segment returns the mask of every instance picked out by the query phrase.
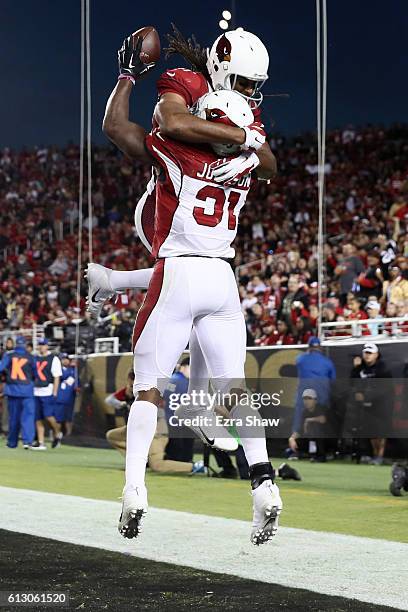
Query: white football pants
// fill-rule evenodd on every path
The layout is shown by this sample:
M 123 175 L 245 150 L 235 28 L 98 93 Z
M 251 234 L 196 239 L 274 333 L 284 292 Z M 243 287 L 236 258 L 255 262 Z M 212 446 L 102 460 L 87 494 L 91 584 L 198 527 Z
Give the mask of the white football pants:
M 157 260 L 145 300 L 137 316 L 133 338 L 135 379 L 134 392 L 156 388 L 162 392 L 191 336 L 193 328 L 192 350 L 196 344 L 197 359 L 200 359 L 197 348 L 201 349 L 207 370 L 214 387 L 221 391 L 243 386 L 246 347 L 246 330 L 235 279 L 231 267 L 226 261 L 216 258 L 190 257 L 176 257 Z M 195 377 L 202 375 L 203 359 L 193 369 Z

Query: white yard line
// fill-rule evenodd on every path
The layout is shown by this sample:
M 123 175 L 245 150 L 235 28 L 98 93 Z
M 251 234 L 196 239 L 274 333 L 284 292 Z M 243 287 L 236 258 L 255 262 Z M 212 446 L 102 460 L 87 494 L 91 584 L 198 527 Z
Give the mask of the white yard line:
M 374 539 L 290 528 L 281 528 L 272 544 L 256 547 L 249 543 L 250 524 L 243 521 L 162 509 L 150 508 L 139 540 L 126 541 L 118 533 L 116 527 L 120 509 L 120 503 L 21 489 L 0 487 L 0 528 L 66 542 L 115 551 L 157 561 L 165 562 L 297 588 L 408 610 L 408 602 L 405 589 L 408 581 L 408 544 Z

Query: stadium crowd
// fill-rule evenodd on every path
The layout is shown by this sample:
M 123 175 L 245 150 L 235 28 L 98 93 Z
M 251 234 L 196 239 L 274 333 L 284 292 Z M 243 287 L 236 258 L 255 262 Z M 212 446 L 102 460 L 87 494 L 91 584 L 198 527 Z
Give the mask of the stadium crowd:
M 391 335 L 408 332 L 408 323 L 390 323 L 381 328 L 369 319 L 408 315 L 408 125 L 396 125 L 386 129 L 378 127 L 329 131 L 327 141 L 325 213 L 326 237 L 324 255 L 325 275 L 323 321 L 367 320 L 362 329 L 364 335 L 376 335 L 379 331 Z M 52 340 L 58 337 L 61 350 L 71 351 L 73 322 L 81 317 L 83 329 L 91 325 L 85 311 L 86 286 L 82 284 L 79 308 L 76 299 L 79 151 L 76 145 L 70 144 L 63 149 L 42 147 L 17 152 L 6 148 L 0 151 L 0 259 L 0 331 L 32 327 L 33 323 L 46 324 L 46 335 Z M 314 134 L 305 134 L 296 138 L 271 137 L 270 143 L 278 159 L 279 175 L 272 183 L 254 181 L 239 224 L 234 265 L 247 324 L 249 345 L 304 344 L 315 333 L 318 316 L 317 299 L 317 190 L 316 144 Z M 133 220 L 134 208 L 150 176 L 150 168 L 131 163 L 110 146 L 93 148 L 93 215 L 89 218 L 87 202 L 84 202 L 83 265 L 88 261 L 88 230 L 93 227 L 93 260 L 116 269 L 135 269 L 152 266 L 152 259 L 135 236 Z M 143 291 L 119 296 L 118 302 L 107 305 L 89 337 L 119 336 L 121 350 L 128 350 L 133 321 L 143 299 Z M 344 329 L 337 328 L 332 334 L 345 334 Z M 63 329 L 60 337 L 53 332 L 56 328 Z

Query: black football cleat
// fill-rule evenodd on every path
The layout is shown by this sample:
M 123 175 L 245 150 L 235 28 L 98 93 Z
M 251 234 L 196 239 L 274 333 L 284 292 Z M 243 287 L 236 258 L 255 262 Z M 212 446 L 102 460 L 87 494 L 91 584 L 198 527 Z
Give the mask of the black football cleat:
M 408 492 L 408 477 L 407 468 L 399 464 L 394 464 L 392 468 L 392 481 L 389 486 L 390 493 L 395 496 L 402 496 L 401 490 L 403 489 Z
M 295 469 L 290 466 L 286 463 L 283 463 L 278 469 L 278 476 L 284 480 L 290 480 L 301 481 L 302 479 L 300 473 Z

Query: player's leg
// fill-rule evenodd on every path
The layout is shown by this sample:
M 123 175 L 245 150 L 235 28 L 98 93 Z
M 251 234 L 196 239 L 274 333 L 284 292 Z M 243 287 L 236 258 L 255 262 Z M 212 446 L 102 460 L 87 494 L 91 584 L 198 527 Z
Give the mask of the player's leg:
M 90 263 L 87 268 L 85 275 L 88 281 L 88 295 L 87 302 L 89 311 L 95 319 L 99 316 L 103 306 L 106 301 L 112 298 L 115 293 L 128 289 L 147 289 L 153 273 L 153 268 L 139 270 L 115 271 L 95 263 Z M 146 191 L 137 204 L 135 211 L 135 225 L 139 238 L 149 253 L 152 251 L 152 244 L 154 232 L 155 200 L 155 196 L 151 194 L 154 187 L 154 181 L 148 185 Z
M 86 275 L 89 283 L 88 302 L 88 309 L 95 318 L 99 315 L 106 300 L 111 298 L 114 292 L 130 289 L 147 289 L 153 273 L 153 268 L 139 270 L 115 271 L 100 265 L 92 263 L 88 267 Z M 190 368 L 191 373 L 189 389 L 198 392 L 208 390 L 208 374 L 207 367 L 198 342 L 193 330 L 190 340 L 190 348 L 192 363 Z M 236 441 L 223 426 L 219 425 L 215 431 L 210 417 L 207 418 L 208 425 L 203 424 L 203 427 L 190 427 L 204 443 L 226 451 L 234 451 L 237 447 Z M 180 418 L 191 418 L 198 415 L 204 416 L 206 412 L 206 406 L 196 406 L 194 416 L 187 406 L 185 412 L 179 414 Z
M 207 445 L 217 449 L 223 450 L 228 452 L 236 450 L 238 446 L 237 442 L 224 426 L 216 423 L 214 410 L 209 409 L 208 402 L 195 400 L 193 398 L 205 398 L 209 390 L 209 379 L 206 361 L 197 338 L 196 330 L 193 328 L 191 333 L 189 342 L 190 354 L 190 376 L 189 380 L 188 393 L 192 400 L 190 406 L 180 406 L 175 413 L 180 420 L 185 419 L 189 421 L 193 419 L 201 418 L 200 425 L 189 425 L 190 429 Z
M 111 285 L 115 292 L 118 291 L 123 291 L 127 289 L 147 289 L 153 274 L 153 268 L 145 268 L 147 269 L 120 271 L 112 271 L 110 278 Z
M 218 286 L 227 288 L 225 300 L 218 310 L 211 314 L 195 319 L 195 330 L 209 370 L 213 387 L 220 393 L 236 392 L 239 399 L 239 390 L 245 390 L 246 328 L 232 271 L 229 267 L 219 270 Z M 269 540 L 277 531 L 278 519 L 282 506 L 278 488 L 274 481 L 274 471 L 269 461 L 266 445 L 265 431 L 263 425 L 252 425 L 253 417 L 259 414 L 249 406 L 247 402 L 243 403 L 239 402 L 230 410 L 248 462 L 252 489 L 254 512 L 253 526 L 251 539 L 254 544 L 261 544 Z
M 147 289 L 153 273 L 153 268 L 139 270 L 119 271 L 111 270 L 100 265 L 92 263 L 88 265 L 87 276 L 89 286 L 88 303 L 88 308 L 93 316 L 98 316 L 106 300 L 111 298 L 114 292 L 129 289 Z M 191 373 L 189 389 L 198 392 L 208 390 L 208 374 L 207 367 L 198 342 L 193 330 L 190 340 L 191 366 Z M 190 427 L 204 443 L 226 451 L 234 451 L 237 447 L 236 441 L 223 426 L 219 425 L 216 432 L 209 416 L 207 424 L 202 427 Z M 178 416 L 190 419 L 198 415 L 204 416 L 206 412 L 206 406 L 196 406 L 193 416 L 188 408 Z
M 145 473 L 148 454 L 157 427 L 157 408 L 160 402 L 161 395 L 188 341 L 192 325 L 191 309 L 188 298 L 185 294 L 185 272 L 186 262 L 181 259 L 174 258 L 157 261 L 145 300 L 137 316 L 134 332 L 134 365 L 135 375 L 134 390 L 136 398 L 131 407 L 127 426 L 126 465 L 126 479 L 123 496 L 123 507 L 119 527 L 120 533 L 128 538 L 136 537 L 139 533 L 141 520 L 147 509 L 147 493 L 145 485 Z
M 127 289 L 147 289 L 153 273 L 153 268 L 150 268 L 138 270 L 116 271 L 96 263 L 89 263 L 85 275 L 88 282 L 88 292 L 87 303 L 89 312 L 95 319 L 99 316 L 105 302 L 111 299 L 116 292 L 124 291 Z

